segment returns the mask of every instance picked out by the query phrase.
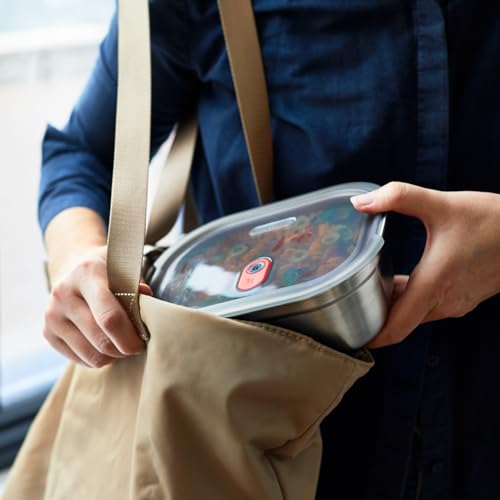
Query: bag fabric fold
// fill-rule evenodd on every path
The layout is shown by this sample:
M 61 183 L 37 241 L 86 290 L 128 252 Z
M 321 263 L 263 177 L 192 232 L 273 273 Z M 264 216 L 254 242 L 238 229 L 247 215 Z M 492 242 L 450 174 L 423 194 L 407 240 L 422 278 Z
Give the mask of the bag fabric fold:
M 34 423 L 8 478 L 4 500 L 119 500 L 201 500 L 249 499 L 256 500 L 305 500 L 314 498 L 322 451 L 319 427 L 322 420 L 339 402 L 355 381 L 369 370 L 373 362 L 367 351 L 361 351 L 356 358 L 337 352 L 295 332 L 267 325 L 227 319 L 169 304 L 147 296 L 140 296 L 141 315 L 151 335 L 147 354 L 122 360 L 98 370 L 71 365 L 51 393 Z

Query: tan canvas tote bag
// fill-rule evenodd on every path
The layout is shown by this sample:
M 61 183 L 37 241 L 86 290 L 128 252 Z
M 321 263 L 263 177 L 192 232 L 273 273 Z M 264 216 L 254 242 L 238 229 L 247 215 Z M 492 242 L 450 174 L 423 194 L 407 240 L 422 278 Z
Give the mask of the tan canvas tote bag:
M 221 318 L 137 294 L 143 247 L 149 137 L 150 90 L 149 79 L 148 13 L 146 0 L 121 0 L 120 5 L 120 69 L 117 118 L 117 133 L 108 255 L 109 285 L 129 312 L 143 338 L 149 338 L 147 354 L 122 360 L 99 370 L 71 365 L 52 391 L 35 420 L 9 476 L 3 500 L 160 500 L 164 499 L 187 500 L 306 500 L 314 498 L 321 456 L 320 422 L 341 400 L 344 393 L 373 365 L 369 353 L 362 351 L 355 358 L 339 353 L 295 332 L 266 325 Z M 235 14 L 227 5 L 238 4 L 238 14 L 251 18 L 250 0 L 220 1 L 222 16 Z

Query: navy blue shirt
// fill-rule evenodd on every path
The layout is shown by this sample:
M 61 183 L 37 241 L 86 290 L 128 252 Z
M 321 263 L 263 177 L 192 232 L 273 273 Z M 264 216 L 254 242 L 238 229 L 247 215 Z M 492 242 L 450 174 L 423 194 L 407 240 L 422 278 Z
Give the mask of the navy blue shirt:
M 341 182 L 366 181 L 382 184 L 395 179 L 438 189 L 500 192 L 500 3 L 483 0 L 253 0 L 270 97 L 275 158 L 275 199 L 281 199 Z M 323 425 L 324 451 L 317 499 L 490 500 L 500 492 L 500 404 L 498 400 L 500 340 L 498 321 L 500 298 L 496 295 L 463 318 L 425 324 L 401 344 L 375 351 L 376 367 L 354 387 Z M 174 125 L 196 109 L 199 117 L 200 133 L 193 166 L 192 187 L 203 222 L 258 204 L 236 102 L 215 0 L 151 0 L 153 83 L 152 152 L 167 138 Z M 44 140 L 39 214 L 42 230 L 59 211 L 72 206 L 86 206 L 108 218 L 113 147 L 116 89 L 116 20 L 113 20 L 91 77 L 64 130 L 49 127 Z M 394 215 L 387 233 L 397 273 L 409 273 L 418 261 L 426 235 L 419 221 Z

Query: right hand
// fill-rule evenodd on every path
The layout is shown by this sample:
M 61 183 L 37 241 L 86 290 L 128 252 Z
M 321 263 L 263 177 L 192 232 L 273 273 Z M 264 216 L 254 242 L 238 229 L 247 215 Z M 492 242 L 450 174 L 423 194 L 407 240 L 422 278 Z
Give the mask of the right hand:
M 88 367 L 99 368 L 121 358 L 142 353 L 145 349 L 145 344 L 140 338 L 127 314 L 109 288 L 106 269 L 106 247 L 102 246 L 89 250 L 84 254 L 74 258 L 59 271 L 53 282 L 53 286 L 45 314 L 44 336 L 53 347 L 70 360 Z M 141 283 L 139 292 L 152 295 L 151 289 L 145 283 Z

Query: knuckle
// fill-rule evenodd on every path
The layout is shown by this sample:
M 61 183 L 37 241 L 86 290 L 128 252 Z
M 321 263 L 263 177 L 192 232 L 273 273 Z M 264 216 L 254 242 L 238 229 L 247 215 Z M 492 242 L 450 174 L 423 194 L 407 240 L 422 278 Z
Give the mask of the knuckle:
M 90 258 L 86 258 L 79 263 L 75 268 L 75 272 L 79 279 L 87 278 L 90 277 L 94 277 L 100 274 L 101 268 L 100 262 L 94 260 Z
M 71 295 L 71 287 L 65 281 L 61 281 L 54 285 L 51 294 L 53 298 L 56 302 L 63 303 L 67 301 Z
M 94 262 L 90 259 L 87 258 L 83 260 L 77 265 L 77 270 L 82 273 L 88 273 L 93 271 L 94 267 Z
M 106 311 L 100 315 L 99 319 L 99 323 L 105 331 L 109 331 L 113 332 L 120 328 L 122 321 L 122 311 L 116 308 L 109 309 L 111 310 Z
M 396 181 L 391 181 L 387 186 L 387 195 L 392 203 L 396 204 L 405 199 L 408 193 L 408 185 L 404 183 Z
M 107 355 L 111 355 L 115 354 L 116 350 L 113 343 L 111 341 L 108 337 L 102 337 L 97 343 L 97 348 L 100 353 Z
M 109 358 L 101 353 L 95 351 L 91 353 L 90 353 L 88 357 L 88 363 L 91 367 L 96 368 L 100 368 L 106 365 L 110 362 Z

